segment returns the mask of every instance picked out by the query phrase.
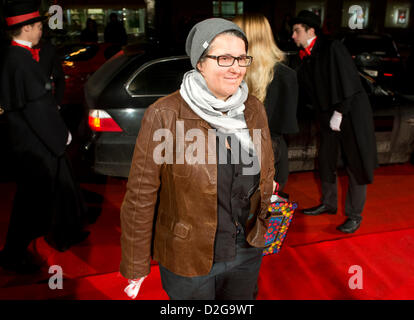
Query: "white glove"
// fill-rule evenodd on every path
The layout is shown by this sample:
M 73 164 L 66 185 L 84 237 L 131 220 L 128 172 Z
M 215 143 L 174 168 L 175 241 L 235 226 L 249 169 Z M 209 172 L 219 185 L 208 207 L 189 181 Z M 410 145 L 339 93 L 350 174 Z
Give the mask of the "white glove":
M 69 145 L 70 144 L 72 140 L 72 136 L 70 132 L 68 132 L 68 136 L 66 145 Z
M 330 128 L 334 131 L 340 131 L 340 127 L 342 119 L 342 114 L 336 111 L 335 110 L 330 120 Z
M 124 289 L 124 291 L 131 299 L 135 299 L 138 294 L 139 291 L 142 283 L 146 277 L 145 275 L 144 277 L 134 280 L 128 280 L 129 285 Z

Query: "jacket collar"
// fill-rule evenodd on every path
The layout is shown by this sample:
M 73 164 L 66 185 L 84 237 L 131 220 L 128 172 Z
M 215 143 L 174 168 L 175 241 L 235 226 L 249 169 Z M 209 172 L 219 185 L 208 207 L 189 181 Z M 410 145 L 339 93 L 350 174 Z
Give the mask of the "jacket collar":
M 182 97 L 178 90 L 178 94 L 180 98 L 179 117 L 181 119 L 186 119 L 199 120 L 201 126 L 207 129 L 212 129 L 212 127 L 204 120 L 199 117 L 189 106 Z
M 180 118 L 187 119 L 201 119 L 188 105 L 185 101 L 180 94 L 180 105 L 179 114 Z M 249 97 L 248 97 L 245 104 L 246 108 L 245 107 L 244 113 L 246 121 L 249 119 L 249 120 L 253 117 L 254 113 L 248 103 Z
M 182 97 L 180 93 L 178 92 L 180 99 L 179 117 L 183 119 L 192 119 L 196 120 L 197 119 L 201 119 L 188 105 Z

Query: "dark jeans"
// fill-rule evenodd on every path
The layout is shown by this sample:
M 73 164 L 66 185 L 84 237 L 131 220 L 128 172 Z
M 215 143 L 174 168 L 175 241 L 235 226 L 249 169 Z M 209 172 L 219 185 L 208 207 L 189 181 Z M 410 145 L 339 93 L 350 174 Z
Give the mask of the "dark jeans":
M 185 277 L 177 275 L 168 270 L 159 264 L 161 274 L 162 286 L 167 293 L 171 300 L 251 300 L 255 299 L 255 289 L 262 259 L 262 255 L 263 249 L 250 247 L 244 248 L 238 244 L 236 249 L 237 251 L 236 258 L 232 261 L 214 263 L 212 268 L 209 274 L 204 276 L 190 277 Z

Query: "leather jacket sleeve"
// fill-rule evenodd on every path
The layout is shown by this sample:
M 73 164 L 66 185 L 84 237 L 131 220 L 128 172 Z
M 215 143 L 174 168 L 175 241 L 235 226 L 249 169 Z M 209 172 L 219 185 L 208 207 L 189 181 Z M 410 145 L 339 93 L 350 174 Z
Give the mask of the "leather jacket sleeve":
M 122 205 L 120 214 L 122 231 L 121 240 L 122 257 L 120 267 L 120 272 L 125 278 L 132 279 L 136 279 L 150 274 L 151 246 L 153 234 L 153 224 L 158 190 L 160 186 L 160 171 L 162 165 L 156 164 L 153 158 L 153 150 L 160 143 L 157 141 L 153 141 L 154 132 L 162 127 L 157 108 L 149 107 L 145 113 L 141 123 L 141 127 L 137 138 L 128 181 L 126 194 Z

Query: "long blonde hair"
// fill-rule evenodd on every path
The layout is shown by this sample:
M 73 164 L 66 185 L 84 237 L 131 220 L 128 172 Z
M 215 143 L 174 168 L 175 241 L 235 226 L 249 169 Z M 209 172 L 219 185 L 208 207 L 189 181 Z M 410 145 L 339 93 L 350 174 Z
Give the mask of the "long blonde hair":
M 232 21 L 236 24 L 244 31 L 247 37 L 249 45 L 249 55 L 253 56 L 253 63 L 248 67 L 245 79 L 249 89 L 249 93 L 255 95 L 260 101 L 264 102 L 266 95 L 268 85 L 273 80 L 274 74 L 274 68 L 276 64 L 284 60 L 284 53 L 276 45 L 270 25 L 266 17 L 260 14 L 246 14 L 244 15 L 235 17 Z

